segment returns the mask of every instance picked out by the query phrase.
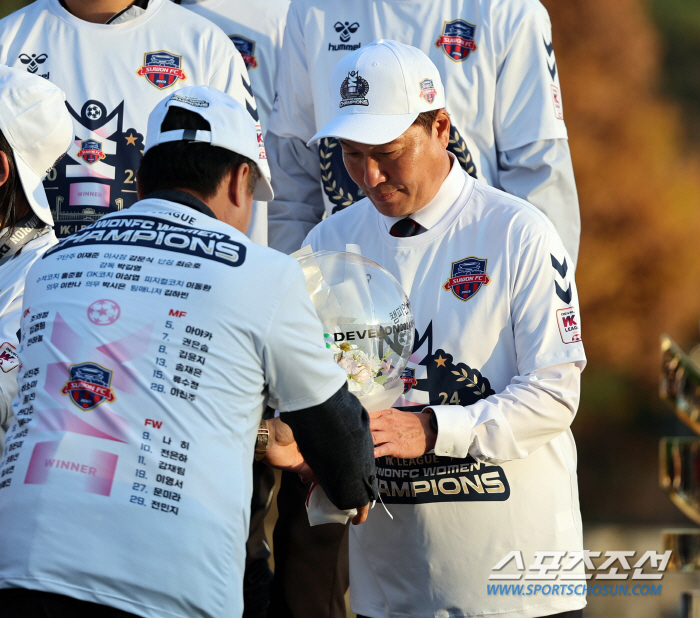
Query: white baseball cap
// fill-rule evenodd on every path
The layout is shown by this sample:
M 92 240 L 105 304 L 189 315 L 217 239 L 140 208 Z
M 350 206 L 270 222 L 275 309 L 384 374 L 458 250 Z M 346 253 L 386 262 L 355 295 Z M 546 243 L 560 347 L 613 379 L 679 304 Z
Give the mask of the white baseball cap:
M 145 148 L 144 152 L 157 145 L 168 142 L 184 140 L 208 143 L 242 155 L 256 163 L 267 159 L 261 132 L 246 108 L 229 95 L 209 86 L 192 86 L 183 88 L 168 96 L 157 104 L 149 116 Z M 178 107 L 195 112 L 205 119 L 210 125 L 210 131 L 180 129 L 162 132 L 161 127 L 170 107 Z M 274 196 L 267 170 L 267 165 L 258 165 L 261 174 L 254 191 L 254 199 L 262 201 L 271 201 Z
M 64 92 L 46 79 L 15 68 L 0 65 L 0 129 L 12 149 L 20 181 L 27 199 L 34 213 L 47 225 L 54 224 L 46 195 L 41 180 L 68 150 L 74 138 L 73 122 L 65 104 Z
M 383 144 L 398 138 L 411 126 L 420 113 L 445 108 L 445 95 L 439 72 L 433 62 L 419 49 L 392 40 L 378 39 L 346 56 L 338 62 L 331 73 L 330 84 L 334 117 L 309 141 L 309 145 L 325 137 L 333 137 L 370 145 Z

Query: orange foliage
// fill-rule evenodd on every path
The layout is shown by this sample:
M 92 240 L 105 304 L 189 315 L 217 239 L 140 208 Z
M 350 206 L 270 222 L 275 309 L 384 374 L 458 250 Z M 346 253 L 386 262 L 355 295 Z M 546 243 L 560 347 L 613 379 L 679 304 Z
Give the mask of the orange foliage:
M 658 336 L 666 330 L 683 345 L 697 339 L 700 314 L 700 157 L 697 152 L 687 153 L 680 113 L 659 91 L 662 48 L 643 0 L 574 0 L 566 1 L 544 0 L 552 21 L 554 43 L 560 74 L 565 114 L 581 206 L 582 236 L 577 278 L 582 307 L 583 335 L 590 364 L 633 372 L 654 380 L 658 364 Z

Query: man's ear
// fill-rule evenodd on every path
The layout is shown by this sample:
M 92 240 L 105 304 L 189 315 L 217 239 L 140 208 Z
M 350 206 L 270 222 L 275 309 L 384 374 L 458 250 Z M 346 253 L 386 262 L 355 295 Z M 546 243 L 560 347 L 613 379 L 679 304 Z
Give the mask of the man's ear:
M 10 167 L 9 162 L 7 156 L 5 152 L 0 150 L 0 186 L 4 185 L 8 181 L 10 172 Z
M 449 143 L 450 136 L 451 122 L 449 116 L 444 108 L 439 110 L 433 124 L 433 135 L 437 137 L 441 144 L 446 149 Z
M 229 189 L 229 200 L 239 207 L 247 205 L 248 195 L 248 182 L 250 171 L 250 166 L 246 163 L 242 163 L 238 168 L 235 174 L 230 174 Z

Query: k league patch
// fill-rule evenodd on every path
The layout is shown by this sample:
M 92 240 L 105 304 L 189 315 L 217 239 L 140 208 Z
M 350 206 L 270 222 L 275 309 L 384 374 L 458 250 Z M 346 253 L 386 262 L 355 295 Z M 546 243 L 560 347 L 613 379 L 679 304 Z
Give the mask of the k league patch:
M 474 40 L 475 36 L 476 25 L 467 22 L 461 19 L 457 19 L 450 22 L 444 22 L 442 35 L 436 40 L 436 47 L 442 47 L 444 52 L 453 60 L 458 61 L 466 60 L 471 52 L 476 51 L 477 47 Z
M 69 395 L 72 402 L 83 411 L 90 411 L 106 401 L 110 403 L 117 399 L 111 386 L 113 372 L 93 362 L 86 362 L 69 366 L 70 378 L 62 388 L 60 392 L 64 395 Z
M 343 81 L 340 88 L 340 92 L 342 99 L 339 106 L 341 108 L 350 105 L 354 105 L 369 106 L 369 101 L 365 98 L 369 90 L 369 83 L 355 71 L 350 71 L 348 75 Z
M 19 359 L 14 346 L 8 342 L 4 342 L 0 347 L 0 368 L 5 374 L 19 366 Z
M 487 285 L 491 282 L 486 271 L 487 263 L 487 259 L 472 257 L 468 257 L 463 259 L 453 262 L 451 268 L 451 275 L 442 287 L 446 291 L 451 291 L 458 298 L 463 301 L 466 301 L 473 297 L 479 291 L 483 285 Z
M 560 333 L 563 343 L 567 344 L 581 341 L 581 333 L 577 321 L 576 309 L 573 307 L 567 307 L 569 308 L 561 309 L 556 311 L 557 321 Z
M 102 142 L 93 139 L 81 140 L 81 146 L 77 156 L 82 159 L 87 163 L 91 165 L 106 158 L 106 156 L 103 150 L 103 146 Z
M 245 63 L 247 70 L 258 68 L 258 63 L 255 55 L 256 41 L 253 40 L 238 34 L 228 36 L 241 55 Z
M 144 64 L 137 70 L 137 75 L 144 76 L 154 86 L 161 90 L 168 88 L 175 84 L 179 80 L 186 80 L 187 77 L 182 69 L 182 56 L 174 54 L 168 51 L 162 50 L 154 52 L 149 52 L 144 54 Z
M 435 100 L 437 93 L 432 80 L 428 79 L 425 79 L 420 82 L 420 86 L 421 90 L 419 96 L 430 104 Z

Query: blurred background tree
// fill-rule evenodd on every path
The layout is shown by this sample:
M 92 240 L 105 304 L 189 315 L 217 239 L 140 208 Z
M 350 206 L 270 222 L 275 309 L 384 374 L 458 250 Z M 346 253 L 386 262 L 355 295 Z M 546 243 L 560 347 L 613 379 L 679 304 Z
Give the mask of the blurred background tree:
M 660 436 L 688 434 L 658 397 L 659 333 L 667 332 L 686 348 L 699 339 L 700 295 L 700 150 L 697 137 L 700 132 L 700 87 L 698 57 L 700 49 L 700 4 L 690 0 L 619 0 L 613 3 L 602 0 L 560 2 L 545 0 L 552 22 L 565 114 L 581 206 L 582 238 L 577 277 L 582 307 L 582 331 L 589 363 L 584 375 L 581 407 L 573 427 L 579 449 L 579 473 L 584 520 L 647 523 L 687 523 L 658 488 L 657 444 Z

